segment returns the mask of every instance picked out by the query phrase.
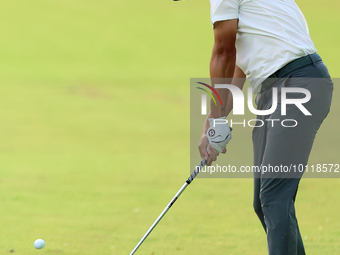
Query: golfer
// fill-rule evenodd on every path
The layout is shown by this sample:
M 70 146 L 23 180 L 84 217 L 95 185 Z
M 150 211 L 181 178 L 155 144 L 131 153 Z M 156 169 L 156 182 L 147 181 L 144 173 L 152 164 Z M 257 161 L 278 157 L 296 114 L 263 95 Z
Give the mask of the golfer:
M 293 0 L 211 0 L 211 20 L 213 25 L 214 43 L 210 64 L 210 75 L 213 86 L 215 78 L 222 78 L 224 82 L 242 88 L 246 77 L 249 81 L 256 96 L 257 110 L 270 110 L 274 100 L 273 95 L 277 94 L 277 109 L 269 115 L 259 115 L 257 121 L 266 124 L 253 129 L 254 166 L 306 166 L 316 133 L 329 112 L 332 97 L 333 85 L 327 68 L 318 54 L 310 37 L 306 21 L 301 11 Z M 289 174 L 285 173 L 267 173 L 263 172 L 254 174 L 254 209 L 267 235 L 268 251 L 269 255 L 303 255 L 305 252 L 295 213 L 294 203 L 302 173 Z M 206 157 L 208 166 L 215 161 L 220 152 L 226 153 L 225 144 L 221 143 L 220 147 L 209 143 L 207 132 L 213 122 L 208 119 L 226 118 L 232 109 L 232 94 L 226 89 L 216 89 L 222 100 L 223 105 L 211 103 L 210 111 L 204 125 L 199 147 L 201 158 Z M 301 105 L 287 104 L 285 116 L 281 111 L 283 88 L 299 88 L 310 92 L 310 100 L 307 93 L 285 93 L 286 98 L 294 100 L 298 99 L 305 100 Z M 285 119 L 294 120 L 290 128 L 280 124 Z

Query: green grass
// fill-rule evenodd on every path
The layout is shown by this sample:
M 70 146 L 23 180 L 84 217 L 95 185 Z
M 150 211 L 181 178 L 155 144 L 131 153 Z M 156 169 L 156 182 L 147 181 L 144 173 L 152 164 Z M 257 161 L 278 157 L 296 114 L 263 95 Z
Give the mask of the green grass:
M 21 1 L 5 0 L 0 3 L 1 30 L 0 79 L 0 254 L 7 254 L 13 249 L 16 254 L 109 254 L 121 255 L 129 253 L 189 175 L 189 78 L 194 77 L 207 77 L 212 40 L 208 1 L 136 1 L 132 3 L 121 0 L 109 1 L 79 0 Z M 266 253 L 265 235 L 252 209 L 252 179 L 197 179 L 186 191 L 139 250 L 139 254 L 242 254 L 261 255 Z M 308 254 L 339 254 L 340 220 L 338 216 L 340 179 L 304 179 L 301 184 L 296 207 L 301 230 Z M 297 1 L 306 15 L 315 44 L 334 77 L 339 77 L 338 48 L 340 19 L 338 15 L 339 3 L 332 1 L 305 1 Z M 333 109 L 320 132 L 311 156 L 311 163 L 339 163 L 339 148 L 338 94 L 335 90 Z M 238 150 L 251 150 L 250 135 L 238 130 Z M 44 238 L 47 246 L 39 252 L 32 247 L 36 238 Z M 228 155 L 242 162 L 244 155 L 229 150 Z

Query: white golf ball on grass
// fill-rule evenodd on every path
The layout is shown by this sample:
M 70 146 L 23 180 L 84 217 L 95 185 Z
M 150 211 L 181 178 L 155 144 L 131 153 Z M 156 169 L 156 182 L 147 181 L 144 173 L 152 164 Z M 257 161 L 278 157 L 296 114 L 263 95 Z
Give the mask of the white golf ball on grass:
M 41 239 L 37 239 L 36 241 L 35 239 L 34 246 L 36 249 L 40 249 L 44 248 L 45 244 L 45 241 Z

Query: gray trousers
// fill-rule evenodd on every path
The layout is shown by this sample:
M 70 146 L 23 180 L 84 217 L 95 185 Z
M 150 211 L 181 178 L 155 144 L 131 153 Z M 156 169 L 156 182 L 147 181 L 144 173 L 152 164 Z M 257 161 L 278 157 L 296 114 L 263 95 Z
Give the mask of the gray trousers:
M 258 121 L 265 121 L 269 118 L 282 120 L 287 119 L 295 119 L 299 124 L 295 127 L 284 127 L 277 121 L 273 127 L 269 122 L 261 127 L 254 128 L 253 133 L 253 140 L 254 162 L 254 166 L 275 166 L 306 165 L 314 140 L 316 134 L 322 122 L 329 112 L 332 97 L 333 85 L 328 72 L 327 68 L 322 61 L 320 61 L 297 69 L 275 81 L 273 87 L 262 92 L 258 101 L 258 109 L 262 110 L 271 108 L 272 102 L 272 91 L 274 86 L 278 88 L 278 106 L 275 112 L 268 116 L 258 116 Z M 301 255 L 305 254 L 303 243 L 295 214 L 295 207 L 294 205 L 300 179 L 303 173 L 298 173 L 294 175 L 283 175 L 279 173 L 272 175 L 260 173 L 254 174 L 254 209 L 260 220 L 267 235 L 268 249 L 269 255 Z M 287 105 L 287 116 L 281 116 L 281 87 L 296 87 L 308 89 L 311 93 L 311 100 L 303 105 L 313 116 L 306 116 L 294 105 Z M 299 93 L 287 94 L 287 98 L 304 98 L 306 95 Z

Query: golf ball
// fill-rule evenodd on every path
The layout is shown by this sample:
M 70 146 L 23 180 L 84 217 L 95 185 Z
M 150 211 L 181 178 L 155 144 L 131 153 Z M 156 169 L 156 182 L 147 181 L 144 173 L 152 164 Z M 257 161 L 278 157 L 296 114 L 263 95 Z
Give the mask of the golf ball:
M 42 249 L 45 245 L 45 241 L 41 239 L 37 239 L 36 241 L 35 239 L 34 246 L 36 249 Z

